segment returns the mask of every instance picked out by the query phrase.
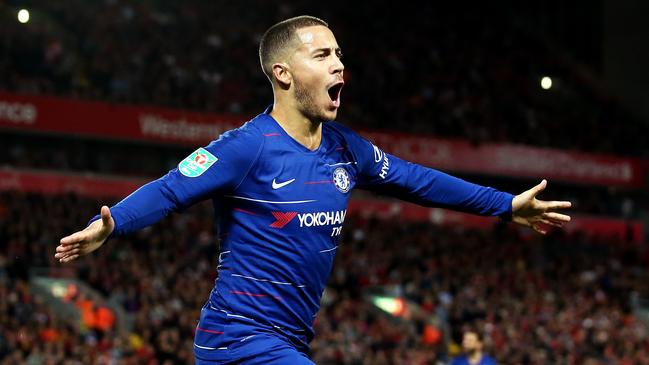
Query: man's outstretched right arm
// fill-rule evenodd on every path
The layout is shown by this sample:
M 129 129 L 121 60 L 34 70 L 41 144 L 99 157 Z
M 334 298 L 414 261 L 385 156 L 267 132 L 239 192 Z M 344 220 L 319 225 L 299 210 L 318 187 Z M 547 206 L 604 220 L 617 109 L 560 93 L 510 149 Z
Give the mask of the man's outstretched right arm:
M 82 255 L 92 252 L 101 246 L 111 234 L 118 235 L 135 231 L 155 223 L 174 211 L 182 210 L 200 201 L 212 196 L 235 190 L 244 178 L 258 157 L 262 147 L 263 139 L 257 128 L 248 124 L 240 128 L 224 133 L 219 139 L 196 151 L 179 163 L 177 167 L 164 176 L 143 186 L 111 208 L 102 207 L 101 214 L 94 217 L 86 229 L 63 238 L 56 250 L 55 258 L 62 262 L 71 261 Z

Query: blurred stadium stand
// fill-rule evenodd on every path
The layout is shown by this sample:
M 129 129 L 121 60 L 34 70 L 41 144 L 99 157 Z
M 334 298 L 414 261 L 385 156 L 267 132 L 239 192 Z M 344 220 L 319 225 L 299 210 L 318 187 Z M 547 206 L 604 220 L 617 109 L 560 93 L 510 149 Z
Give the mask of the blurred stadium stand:
M 430 328 L 426 319 L 433 316 L 449 325 L 448 339 L 456 339 L 465 325 L 474 325 L 487 333 L 488 350 L 504 363 L 516 363 L 531 359 L 532 363 L 583 363 L 589 356 L 619 363 L 644 359 L 649 332 L 632 310 L 632 297 L 647 297 L 647 252 L 636 244 L 587 238 L 579 233 L 568 235 L 558 232 L 548 237 L 522 235 L 501 224 L 488 231 L 407 222 L 399 219 L 383 220 L 351 216 L 317 323 L 313 357 L 319 364 L 362 363 L 426 364 L 444 360 L 452 351 L 439 332 L 444 326 Z M 175 363 L 191 363 L 192 332 L 197 314 L 215 278 L 214 264 L 218 256 L 211 225 L 212 212 L 206 203 L 129 237 L 113 239 L 107 248 L 73 265 L 70 276 L 81 279 L 134 315 L 134 332 L 104 331 L 60 322 L 29 289 L 27 267 L 36 266 L 51 270 L 51 275 L 60 275 L 60 266 L 52 260 L 51 243 L 95 211 L 96 199 L 65 195 L 46 195 L 11 192 L 0 194 L 1 212 L 0 238 L 7 244 L 0 255 L 0 282 L 3 329 L 0 352 L 7 359 L 62 356 L 93 364 L 101 358 L 119 358 L 126 363 L 144 363 L 149 358 L 170 359 Z M 367 288 L 390 288 L 396 296 L 422 307 L 423 313 L 395 313 L 405 319 L 394 322 L 362 297 Z
M 649 133 L 647 124 L 638 122 L 620 107 L 612 96 L 593 84 L 583 64 L 568 61 L 567 53 L 527 27 L 520 6 L 502 7 L 487 5 L 436 5 L 426 2 L 408 2 L 396 8 L 388 2 L 322 2 L 298 1 L 285 3 L 241 1 L 225 6 L 220 2 L 137 2 L 64 0 L 55 2 L 20 2 L 1 8 L 0 88 L 21 93 L 52 94 L 98 100 L 187 108 L 204 111 L 237 113 L 252 116 L 273 100 L 268 82 L 260 71 L 257 56 L 258 39 L 268 25 L 291 14 L 309 12 L 330 20 L 345 54 L 347 85 L 343 93 L 344 106 L 340 119 L 357 126 L 375 129 L 396 129 L 447 137 L 459 137 L 478 142 L 491 141 L 508 142 L 647 157 L 645 138 Z M 18 5 L 31 7 L 35 21 L 21 25 L 14 19 Z M 539 80 L 546 75 L 553 76 L 556 86 L 548 92 L 539 88 Z M 358 15 L 374 20 L 357 27 Z M 255 12 L 245 11 L 253 5 Z M 588 2 L 589 9 L 597 6 Z

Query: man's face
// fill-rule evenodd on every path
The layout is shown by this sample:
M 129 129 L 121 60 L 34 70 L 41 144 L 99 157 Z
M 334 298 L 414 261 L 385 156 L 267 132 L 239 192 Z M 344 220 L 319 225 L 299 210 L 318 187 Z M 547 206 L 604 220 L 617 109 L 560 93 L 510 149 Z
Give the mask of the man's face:
M 344 84 L 343 77 L 344 67 L 341 61 L 341 51 L 332 32 L 325 26 L 312 26 L 303 28 L 297 30 L 298 45 L 293 55 L 289 58 L 288 62 L 293 79 L 293 91 L 297 106 L 302 113 L 310 119 L 322 121 L 330 121 L 335 119 L 340 105 L 340 99 L 341 90 Z
M 469 353 L 477 351 L 481 349 L 481 344 L 476 334 L 471 332 L 466 332 L 463 336 L 462 346 L 464 351 L 464 352 Z

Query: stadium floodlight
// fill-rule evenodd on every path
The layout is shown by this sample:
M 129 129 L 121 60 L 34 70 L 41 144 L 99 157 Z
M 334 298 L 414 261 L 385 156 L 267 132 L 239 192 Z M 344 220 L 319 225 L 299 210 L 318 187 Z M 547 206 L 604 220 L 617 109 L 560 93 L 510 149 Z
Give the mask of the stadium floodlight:
M 20 9 L 17 14 L 17 18 L 20 23 L 24 24 L 30 21 L 30 14 L 28 10 L 26 9 Z
M 541 80 L 541 85 L 542 89 L 547 90 L 551 88 L 552 86 L 552 79 L 548 76 L 544 76 Z
M 384 311 L 394 316 L 400 316 L 404 314 L 405 309 L 406 305 L 404 300 L 400 298 L 396 297 L 377 296 L 372 299 L 373 304 Z

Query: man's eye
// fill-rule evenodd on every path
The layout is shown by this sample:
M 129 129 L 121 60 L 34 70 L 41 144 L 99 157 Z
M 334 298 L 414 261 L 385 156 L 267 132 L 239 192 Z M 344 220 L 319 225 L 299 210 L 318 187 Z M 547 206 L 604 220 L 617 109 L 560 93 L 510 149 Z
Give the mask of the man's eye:
M 316 58 L 324 58 L 327 56 L 324 54 L 320 54 L 316 55 Z

